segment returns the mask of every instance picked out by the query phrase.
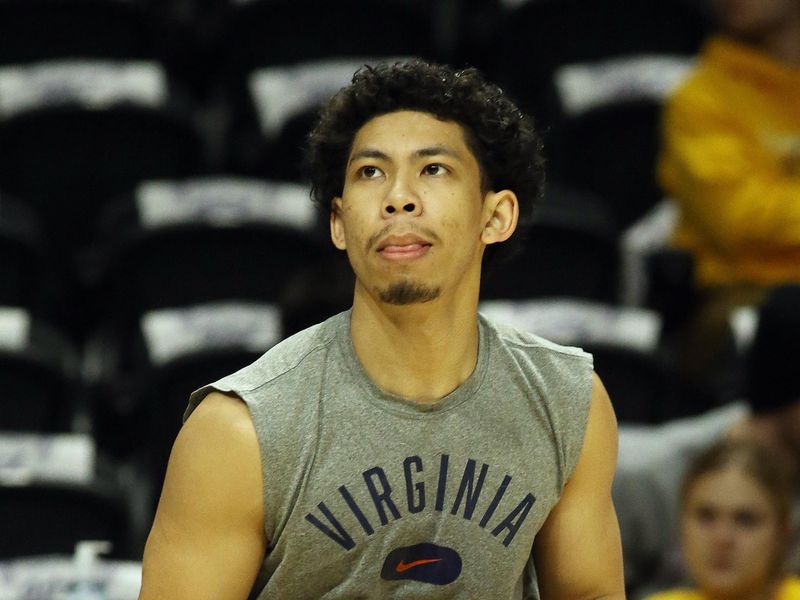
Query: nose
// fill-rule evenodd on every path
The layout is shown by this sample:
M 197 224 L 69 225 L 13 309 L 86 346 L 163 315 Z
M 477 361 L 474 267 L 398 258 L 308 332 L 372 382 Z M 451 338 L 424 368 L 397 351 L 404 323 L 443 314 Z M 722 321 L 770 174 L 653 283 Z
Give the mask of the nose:
M 404 177 L 398 176 L 387 193 L 383 203 L 382 215 L 385 219 L 400 214 L 404 214 L 414 216 L 421 214 L 422 210 L 422 204 L 419 196 L 408 181 Z
M 736 528 L 734 523 L 724 522 L 717 523 L 710 533 L 714 544 L 717 549 L 728 549 L 735 543 L 736 535 Z

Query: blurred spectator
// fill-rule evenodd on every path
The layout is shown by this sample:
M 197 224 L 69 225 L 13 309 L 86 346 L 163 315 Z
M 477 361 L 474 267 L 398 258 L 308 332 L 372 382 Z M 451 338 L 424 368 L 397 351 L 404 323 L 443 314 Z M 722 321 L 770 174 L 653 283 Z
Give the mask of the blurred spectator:
M 713 446 L 694 461 L 684 479 L 681 491 L 681 535 L 685 559 L 696 589 L 676 589 L 653 595 L 649 600 L 718 600 L 735 598 L 739 600 L 800 600 L 800 578 L 786 575 L 784 565 L 791 528 L 791 484 L 787 473 L 765 448 L 751 442 L 728 440 Z
M 746 402 L 736 402 L 699 416 L 670 422 L 657 426 L 620 426 L 618 464 L 613 490 L 622 535 L 626 580 L 631 588 L 646 589 L 652 587 L 662 589 L 681 583 L 685 577 L 685 567 L 680 558 L 676 536 L 678 522 L 680 485 L 689 464 L 711 445 L 725 438 L 747 439 L 768 447 L 787 471 L 796 476 L 800 473 L 800 380 L 789 364 L 800 352 L 800 285 L 776 287 L 760 308 L 758 327 L 750 352 L 746 370 Z M 800 540 L 795 536 L 792 555 L 793 567 L 800 561 Z M 795 489 L 795 506 L 800 508 L 800 489 Z
M 698 291 L 697 306 L 686 326 L 687 337 L 677 353 L 689 378 L 697 379 L 712 372 L 723 348 L 728 314 L 738 306 L 758 302 L 772 285 L 787 282 L 800 282 L 800 3 L 796 0 L 713 0 L 722 31 L 706 43 L 694 72 L 668 103 L 663 122 L 663 147 L 658 170 L 663 190 L 677 201 L 682 214 L 674 237 L 675 245 L 690 252 L 695 261 L 695 283 Z

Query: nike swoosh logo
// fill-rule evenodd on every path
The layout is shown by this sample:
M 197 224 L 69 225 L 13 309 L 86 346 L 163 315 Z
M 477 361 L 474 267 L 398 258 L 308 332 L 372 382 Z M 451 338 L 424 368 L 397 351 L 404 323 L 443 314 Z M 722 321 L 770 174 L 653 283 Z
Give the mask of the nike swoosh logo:
M 412 568 L 418 566 L 425 564 L 433 563 L 442 561 L 444 559 L 438 558 L 434 559 L 421 559 L 413 561 L 409 563 L 405 563 L 403 559 L 396 565 L 396 572 L 400 573 Z

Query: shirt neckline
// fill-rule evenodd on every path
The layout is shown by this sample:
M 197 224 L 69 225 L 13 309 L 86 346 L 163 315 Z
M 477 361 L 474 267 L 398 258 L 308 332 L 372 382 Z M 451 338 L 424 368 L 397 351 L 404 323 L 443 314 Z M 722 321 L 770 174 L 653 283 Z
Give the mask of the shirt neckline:
M 419 418 L 448 411 L 462 404 L 472 398 L 480 387 L 488 365 L 488 356 L 490 351 L 487 327 L 481 316 L 477 314 L 478 332 L 478 356 L 475 368 L 468 378 L 454 390 L 436 402 L 420 402 L 389 393 L 379 388 L 368 375 L 355 351 L 350 331 L 352 309 L 348 309 L 338 324 L 338 344 L 344 358 L 344 362 L 363 392 L 366 400 L 382 409 L 390 412 Z

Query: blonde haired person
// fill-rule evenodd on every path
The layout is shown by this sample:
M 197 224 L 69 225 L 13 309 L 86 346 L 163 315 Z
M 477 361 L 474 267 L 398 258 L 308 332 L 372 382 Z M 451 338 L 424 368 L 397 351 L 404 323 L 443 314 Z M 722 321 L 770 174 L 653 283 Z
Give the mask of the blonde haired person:
M 763 447 L 748 441 L 730 439 L 714 445 L 696 459 L 684 479 L 681 491 L 681 534 L 685 560 L 697 588 L 676 589 L 649 596 L 649 600 L 800 600 L 800 578 L 786 574 L 784 566 L 791 528 L 791 481 L 779 462 Z

